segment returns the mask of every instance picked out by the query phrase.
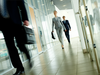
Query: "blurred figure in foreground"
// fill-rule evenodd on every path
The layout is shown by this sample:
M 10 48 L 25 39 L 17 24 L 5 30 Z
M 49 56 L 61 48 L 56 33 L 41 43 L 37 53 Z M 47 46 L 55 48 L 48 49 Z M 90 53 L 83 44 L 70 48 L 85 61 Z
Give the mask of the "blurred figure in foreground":
M 14 38 L 16 39 L 17 45 L 17 47 L 21 50 L 19 51 L 23 51 L 26 55 L 29 60 L 30 61 L 31 61 L 30 56 L 26 47 L 25 46 L 25 45 L 22 40 L 25 39 L 19 36 L 22 34 L 20 34 L 22 30 L 21 31 L 22 25 L 22 21 L 24 25 L 28 26 L 29 25 L 26 9 L 24 4 L 24 0 L 0 0 L 0 21 L 1 19 L 0 24 L 0 29 L 3 33 L 5 40 L 8 50 L 12 64 L 14 67 L 15 69 L 16 67 L 16 73 L 12 75 L 19 75 L 24 73 L 24 68 L 20 59 L 18 51 L 15 45 Z M 30 62 L 30 67 L 32 66 Z

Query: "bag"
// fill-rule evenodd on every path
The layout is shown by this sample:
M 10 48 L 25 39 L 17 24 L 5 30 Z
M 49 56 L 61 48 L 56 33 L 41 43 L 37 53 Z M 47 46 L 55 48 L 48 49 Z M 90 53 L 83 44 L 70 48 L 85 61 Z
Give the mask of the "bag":
M 55 39 L 54 32 L 51 32 L 52 38 Z
M 26 44 L 35 44 L 36 43 L 35 38 L 34 32 L 31 28 L 24 26 L 22 26 L 22 31 L 21 35 L 22 33 L 23 43 Z

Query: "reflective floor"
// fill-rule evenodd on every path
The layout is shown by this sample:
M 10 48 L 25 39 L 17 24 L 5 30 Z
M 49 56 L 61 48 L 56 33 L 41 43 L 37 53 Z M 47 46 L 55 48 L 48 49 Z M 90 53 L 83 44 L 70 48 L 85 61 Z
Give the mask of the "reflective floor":
M 30 70 L 29 70 L 27 65 L 26 65 L 27 63 L 24 64 L 25 68 L 25 70 L 26 74 L 24 75 L 100 75 L 97 72 L 97 70 L 93 62 L 91 62 L 88 54 L 83 54 L 81 47 L 81 45 L 79 39 L 80 38 L 73 38 L 75 39 L 71 39 L 71 44 L 68 43 L 66 39 L 65 42 L 65 48 L 63 51 L 60 44 L 58 41 L 58 45 L 54 46 L 56 47 L 51 48 L 44 53 L 33 59 L 34 61 L 34 65 L 32 69 Z M 15 72 L 14 71 L 13 69 L 12 71 L 10 71 L 3 75 L 11 75 Z

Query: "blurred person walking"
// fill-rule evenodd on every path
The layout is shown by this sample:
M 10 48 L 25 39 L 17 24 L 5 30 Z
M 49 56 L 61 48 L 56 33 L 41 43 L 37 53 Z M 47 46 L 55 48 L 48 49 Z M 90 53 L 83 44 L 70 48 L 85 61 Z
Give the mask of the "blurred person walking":
M 15 74 L 12 75 L 19 75 L 24 73 L 24 68 L 20 59 L 18 51 L 15 45 L 14 38 L 16 39 L 17 45 L 17 47 L 21 50 L 19 51 L 23 51 L 26 55 L 29 60 L 30 61 L 31 61 L 30 56 L 28 52 L 28 50 L 25 46 L 25 45 L 22 40 L 25 38 L 19 37 L 22 35 L 20 34 L 22 30 L 21 31 L 22 25 L 22 21 L 24 25 L 27 26 L 29 25 L 28 18 L 26 10 L 24 3 L 24 0 L 0 0 L 0 21 L 1 19 L 0 24 L 0 29 L 3 33 L 5 40 L 8 50 L 12 64 L 14 67 L 15 68 L 17 69 Z M 30 65 L 31 67 L 31 62 Z
M 64 49 L 63 36 L 63 29 L 66 33 L 66 29 L 62 22 L 60 17 L 57 16 L 57 11 L 55 9 L 54 14 L 55 17 L 52 19 L 52 32 L 54 32 L 54 25 L 58 36 L 59 41 L 61 42 L 62 48 L 63 49 Z
M 65 20 L 65 16 L 63 16 L 63 21 L 62 21 L 64 25 L 66 28 L 66 30 L 65 35 L 69 43 L 70 43 L 70 39 L 69 30 L 71 31 L 71 27 L 69 21 L 67 20 Z

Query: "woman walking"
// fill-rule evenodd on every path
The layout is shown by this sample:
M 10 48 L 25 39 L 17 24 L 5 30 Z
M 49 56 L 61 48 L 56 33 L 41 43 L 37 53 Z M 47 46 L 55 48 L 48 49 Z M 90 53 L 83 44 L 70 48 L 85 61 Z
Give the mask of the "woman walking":
M 63 29 L 66 33 L 66 29 L 62 22 L 60 17 L 57 16 L 57 11 L 55 9 L 54 14 L 55 17 L 52 19 L 52 32 L 54 32 L 54 26 L 55 24 L 56 33 L 57 31 L 58 38 L 61 43 L 62 47 L 62 49 L 64 49 L 63 38 Z

